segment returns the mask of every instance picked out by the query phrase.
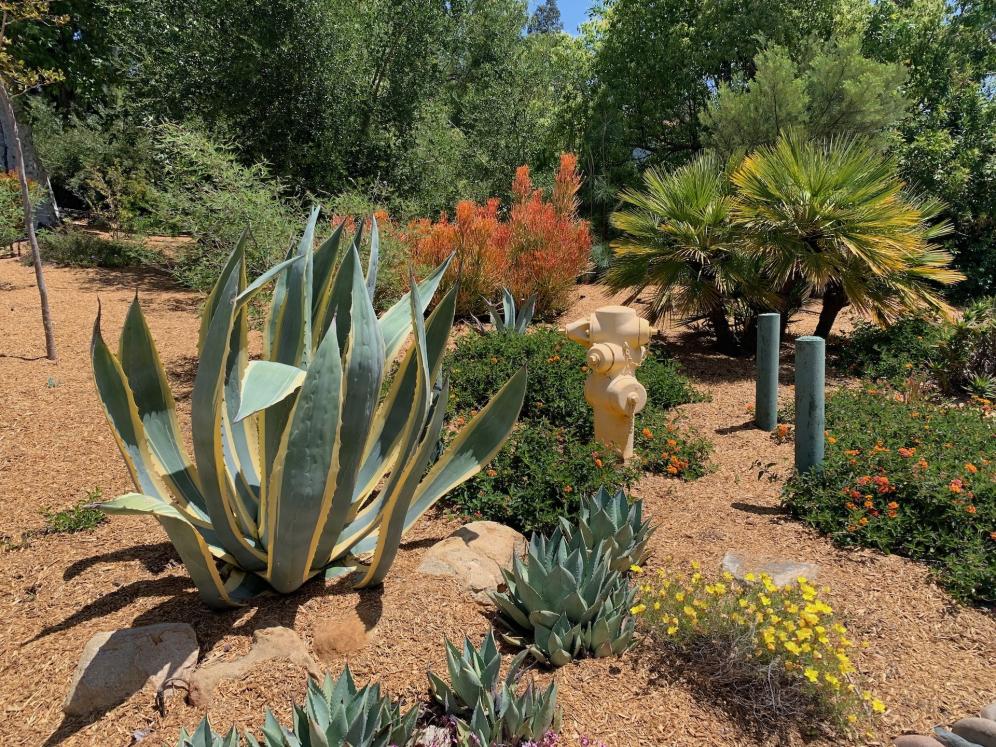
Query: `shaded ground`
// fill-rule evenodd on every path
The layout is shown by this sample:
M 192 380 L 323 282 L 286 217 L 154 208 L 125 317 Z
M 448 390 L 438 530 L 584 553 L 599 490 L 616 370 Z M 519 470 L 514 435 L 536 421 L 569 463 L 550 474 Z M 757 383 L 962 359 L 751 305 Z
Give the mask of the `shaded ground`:
M 107 497 L 132 489 L 89 379 L 88 344 L 98 294 L 103 303 L 105 336 L 114 341 L 136 287 L 178 395 L 182 419 L 186 421 L 193 373 L 199 296 L 172 288 L 163 277 L 148 273 L 47 268 L 61 361 L 47 363 L 31 270 L 11 260 L 0 260 L 0 531 L 7 549 L 0 549 L 0 737 L 3 745 L 128 745 L 140 734 L 144 744 L 173 745 L 179 726 L 193 726 L 203 714 L 176 697 L 168 701 L 165 716 L 156 711 L 152 692 L 141 691 L 108 712 L 64 722 L 60 706 L 85 640 L 98 631 L 148 623 L 186 621 L 196 629 L 205 661 L 247 652 L 255 628 L 286 624 L 309 640 L 317 624 L 353 609 L 374 629 L 373 642 L 348 660 L 358 678 L 379 677 L 392 694 L 424 699 L 428 666 L 444 671 L 442 636 L 482 635 L 490 625 L 487 613 L 464 599 L 450 584 L 413 573 L 425 548 L 458 524 L 437 514 L 420 523 L 407 541 L 382 590 L 356 593 L 344 586 L 313 584 L 296 594 L 238 612 L 216 614 L 202 607 L 165 537 L 154 522 L 118 516 L 91 532 L 74 535 L 31 535 L 44 526 L 43 509 L 70 506 L 98 486 Z M 954 605 L 919 564 L 866 551 L 842 551 L 779 512 L 780 480 L 791 467 L 791 445 L 779 445 L 749 425 L 753 386 L 751 362 L 715 355 L 678 330 L 668 330 L 669 343 L 711 401 L 680 407 L 681 415 L 715 442 L 714 471 L 692 484 L 649 477 L 637 488 L 659 527 L 652 564 L 694 558 L 715 566 L 728 548 L 820 563 L 832 603 L 871 646 L 856 662 L 891 706 L 884 723 L 888 733 L 917 730 L 973 712 L 996 697 L 996 622 L 992 615 Z M 567 736 L 589 735 L 611 745 L 755 745 L 776 742 L 744 732 L 737 719 L 681 681 L 681 671 L 654 673 L 637 649 L 619 660 L 586 661 L 557 670 Z M 292 666 L 266 664 L 220 687 L 208 712 L 217 727 L 260 725 L 265 704 L 285 717 L 304 689 L 304 673 Z M 606 301 L 602 290 L 583 286 L 570 320 Z M 757 461 L 771 465 L 774 480 L 757 479 Z M 816 318 L 803 316 L 800 331 L 810 332 Z M 344 661 L 332 660 L 327 666 L 337 674 Z

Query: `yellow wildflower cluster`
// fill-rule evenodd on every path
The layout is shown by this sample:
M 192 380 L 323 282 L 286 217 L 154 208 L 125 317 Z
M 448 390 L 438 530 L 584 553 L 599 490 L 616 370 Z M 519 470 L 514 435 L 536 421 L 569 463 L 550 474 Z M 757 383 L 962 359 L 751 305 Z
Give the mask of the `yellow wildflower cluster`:
M 779 588 L 769 575 L 746 573 L 742 582 L 728 572 L 714 579 L 705 579 L 698 563 L 692 563 L 690 570 L 674 574 L 663 571 L 637 574 L 639 593 L 632 611 L 650 631 L 678 648 L 688 644 L 700 644 L 703 639 L 737 641 L 738 653 L 757 665 L 757 672 L 766 672 L 773 665 L 782 669 L 786 675 L 829 705 L 849 723 L 855 724 L 859 712 L 883 713 L 885 704 L 869 692 L 861 690 L 855 681 L 857 674 L 849 654 L 855 646 L 846 629 L 835 617 L 833 608 L 822 599 L 817 588 L 802 576 Z

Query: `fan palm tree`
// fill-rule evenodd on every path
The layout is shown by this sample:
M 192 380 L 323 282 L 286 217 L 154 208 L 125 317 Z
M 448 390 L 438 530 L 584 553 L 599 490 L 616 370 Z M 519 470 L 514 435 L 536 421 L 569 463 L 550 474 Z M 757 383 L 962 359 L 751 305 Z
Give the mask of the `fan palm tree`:
M 815 335 L 827 338 L 840 311 L 849 305 L 879 323 L 888 323 L 906 311 L 953 312 L 938 291 L 938 286 L 959 282 L 965 276 L 950 267 L 952 256 L 931 242 L 951 230 L 947 222 L 934 223 L 942 205 L 905 193 L 894 163 L 858 140 L 807 141 L 794 134 L 783 135 L 773 146 L 761 148 L 745 158 L 731 176 L 736 192 L 730 203 L 730 217 L 743 233 L 746 250 L 760 262 L 764 273 L 783 294 L 793 286 L 824 297 Z
M 623 207 L 611 216 L 612 225 L 622 233 L 612 244 L 614 258 L 606 277 L 607 284 L 615 290 L 632 288 L 636 294 L 648 288 L 654 289 L 647 316 L 653 321 L 672 313 L 687 318 L 704 318 L 711 326 L 721 347 L 731 353 L 738 347 L 728 316 L 732 302 L 770 299 L 754 259 L 741 250 L 729 218 L 733 202 L 728 189 L 728 180 L 719 161 L 707 156 L 669 173 L 651 167 L 643 174 L 643 189 L 625 189 L 620 196 Z

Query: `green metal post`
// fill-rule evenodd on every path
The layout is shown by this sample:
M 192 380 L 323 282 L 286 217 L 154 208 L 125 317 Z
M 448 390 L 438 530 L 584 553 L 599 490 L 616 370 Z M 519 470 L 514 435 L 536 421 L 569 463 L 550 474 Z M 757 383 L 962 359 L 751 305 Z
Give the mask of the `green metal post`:
M 765 313 L 758 316 L 757 328 L 756 377 L 755 404 L 755 421 L 758 428 L 769 432 L 775 429 L 777 421 L 777 408 L 780 338 L 780 315 L 776 313 Z
M 795 365 L 795 461 L 798 472 L 803 473 L 823 464 L 825 444 L 825 342 L 823 338 L 812 336 L 803 336 L 796 340 Z

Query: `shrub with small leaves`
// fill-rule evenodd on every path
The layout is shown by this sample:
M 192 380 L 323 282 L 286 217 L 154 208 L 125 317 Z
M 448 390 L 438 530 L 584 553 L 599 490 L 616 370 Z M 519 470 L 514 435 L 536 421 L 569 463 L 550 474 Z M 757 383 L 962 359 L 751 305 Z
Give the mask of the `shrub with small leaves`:
M 925 402 L 907 402 L 891 391 L 872 389 L 838 391 L 827 402 L 827 452 L 822 469 L 793 477 L 785 486 L 784 501 L 795 514 L 843 545 L 862 545 L 928 562 L 935 570 L 942 584 L 959 600 L 983 605 L 996 603 L 996 421 L 983 408 L 939 406 Z
M 74 533 L 93 529 L 107 520 L 107 516 L 101 511 L 90 505 L 100 501 L 102 494 L 101 488 L 95 488 L 87 493 L 87 497 L 81 500 L 77 504 L 59 511 L 48 511 L 44 513 L 48 531 L 59 533 Z
M 869 715 L 886 711 L 885 704 L 864 688 L 851 657 L 855 643 L 817 589 L 804 577 L 778 588 L 768 575 L 747 573 L 741 582 L 728 573 L 709 579 L 695 562 L 687 570 L 646 572 L 637 566 L 638 596 L 631 611 L 648 634 L 649 644 L 663 656 L 681 662 L 690 681 L 726 701 L 769 721 L 791 719 L 834 732 L 851 732 Z

